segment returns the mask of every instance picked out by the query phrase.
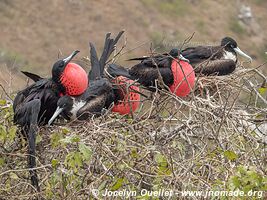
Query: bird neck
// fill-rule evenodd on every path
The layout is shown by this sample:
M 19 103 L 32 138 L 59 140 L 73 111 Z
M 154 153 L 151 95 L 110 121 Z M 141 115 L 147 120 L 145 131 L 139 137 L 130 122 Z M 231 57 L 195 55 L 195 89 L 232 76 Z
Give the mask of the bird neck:
M 62 96 L 66 94 L 66 89 L 62 83 L 61 84 L 60 77 L 58 76 L 54 76 L 53 75 L 52 80 L 56 85 L 57 87 L 57 91 L 59 91 L 60 96 Z

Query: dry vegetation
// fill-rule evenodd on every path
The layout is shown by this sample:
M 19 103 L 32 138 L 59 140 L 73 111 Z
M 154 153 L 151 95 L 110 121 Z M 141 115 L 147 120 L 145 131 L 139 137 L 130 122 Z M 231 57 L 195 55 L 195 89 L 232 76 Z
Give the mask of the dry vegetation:
M 17 127 L 13 125 L 12 100 L 19 83 L 25 83 L 24 79 L 13 74 L 24 65 L 41 75 L 46 74 L 43 65 L 47 69 L 56 58 L 58 49 L 68 52 L 76 46 L 80 46 L 84 57 L 88 54 L 86 41 L 89 33 L 90 41 L 101 44 L 105 31 L 109 30 L 115 32 L 124 24 L 127 31 L 127 46 L 122 53 L 121 61 L 131 55 L 139 55 L 149 51 L 149 41 L 158 42 L 167 35 L 165 46 L 185 39 L 185 35 L 198 30 L 199 34 L 191 41 L 217 41 L 226 34 L 239 36 L 240 47 L 253 51 L 253 57 L 257 57 L 259 52 L 263 52 L 266 40 L 261 32 L 251 36 L 248 31 L 236 27 L 233 3 L 220 9 L 221 1 L 205 1 L 192 7 L 178 8 L 184 15 L 171 14 L 165 11 L 173 8 L 171 2 L 154 4 L 151 0 L 134 1 L 129 5 L 123 1 L 115 1 L 112 8 L 116 8 L 116 13 L 108 6 L 110 1 L 95 1 L 90 4 L 84 4 L 85 1 L 55 1 L 50 5 L 45 3 L 35 19 L 36 4 L 30 1 L 0 1 L 1 20 L 6 34 L 0 35 L 4 39 L 0 45 L 1 50 L 6 60 L 0 60 L 2 71 L 0 78 L 0 116 L 0 199 L 32 199 L 36 197 L 47 199 L 106 199 L 100 195 L 107 189 L 114 191 L 137 191 L 137 196 L 129 199 L 151 199 L 147 196 L 140 196 L 140 190 L 157 191 L 161 189 L 179 191 L 189 190 L 200 191 L 232 190 L 255 191 L 267 191 L 267 158 L 266 154 L 267 136 L 267 77 L 259 71 L 264 71 L 264 65 L 250 69 L 243 67 L 246 63 L 241 63 L 236 71 L 229 76 L 217 77 L 197 77 L 196 87 L 188 98 L 179 98 L 166 91 L 158 91 L 147 98 L 143 98 L 139 111 L 130 116 L 120 116 L 108 111 L 104 116 L 84 122 L 78 121 L 72 122 L 60 121 L 52 127 L 41 127 L 37 139 L 37 170 L 40 181 L 41 193 L 36 193 L 28 178 L 26 140 L 17 137 Z M 257 0 L 253 7 L 258 13 L 263 13 L 265 1 Z M 231 14 L 221 18 L 214 18 L 219 13 L 225 13 L 228 8 Z M 176 4 L 189 5 L 190 0 L 172 1 Z M 189 199 L 180 193 L 170 198 L 173 199 Z M 181 29 L 182 22 L 188 24 L 188 29 Z M 63 14 L 64 9 L 76 16 Z M 65 19 L 74 24 L 62 24 Z M 175 18 L 182 17 L 182 20 L 169 20 Z M 218 25 L 218 29 L 213 27 L 213 22 Z M 11 21 L 17 25 L 6 25 Z M 154 198 L 153 199 L 168 199 L 168 197 Z M 41 71 L 32 66 L 42 67 Z M 157 30 L 170 30 L 165 33 Z M 100 194 L 93 193 L 96 188 Z M 201 197 L 189 197 L 194 200 Z M 19 84 L 22 89 L 26 84 Z M 257 199 L 257 194 L 250 199 Z M 214 9 L 203 9 L 210 6 Z M 186 13 L 196 17 L 191 18 Z M 149 13 L 143 6 L 147 6 Z M 264 61 L 263 57 L 257 60 Z M 219 199 L 228 199 L 226 196 Z M 246 39 L 251 38 L 251 43 Z M 83 13 L 82 19 L 79 13 Z M 260 17 L 260 23 L 264 23 Z M 22 13 L 27 13 L 21 17 Z
M 192 95 L 185 99 L 178 98 L 167 91 L 159 91 L 142 101 L 142 105 L 139 111 L 132 116 L 121 116 L 109 113 L 99 118 L 84 122 L 59 122 L 52 127 L 42 127 L 37 138 L 37 166 L 41 189 L 41 193 L 35 193 L 28 179 L 28 171 L 26 167 L 26 149 L 15 135 L 16 129 L 12 124 L 12 102 L 1 100 L 0 151 L 0 199 L 28 199 L 38 196 L 47 199 L 84 199 L 89 198 L 106 199 L 100 195 L 107 189 L 115 191 L 119 190 L 136 191 L 141 200 L 151 198 L 147 196 L 140 197 L 139 192 L 143 189 L 154 191 L 161 189 L 178 191 L 189 190 L 205 191 L 210 190 L 219 190 L 266 191 L 267 179 L 266 172 L 266 146 L 267 142 L 266 129 L 266 77 L 255 70 L 245 69 L 240 66 L 235 73 L 229 76 L 219 77 L 200 77 Z M 178 194 L 173 199 L 181 199 L 185 198 Z M 100 193 L 97 197 L 93 189 L 98 189 Z M 201 197 L 190 197 L 195 200 Z M 166 196 L 160 199 L 168 199 Z

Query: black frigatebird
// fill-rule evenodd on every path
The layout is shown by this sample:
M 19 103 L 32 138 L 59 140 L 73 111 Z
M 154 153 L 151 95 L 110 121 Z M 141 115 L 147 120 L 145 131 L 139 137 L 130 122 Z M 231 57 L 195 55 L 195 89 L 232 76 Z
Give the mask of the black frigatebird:
M 91 69 L 88 75 L 89 81 L 89 86 L 83 94 L 75 97 L 66 95 L 60 98 L 57 103 L 57 109 L 51 118 L 48 123 L 50 125 L 60 114 L 66 119 L 74 119 L 85 120 L 93 116 L 97 116 L 101 115 L 103 108 L 108 108 L 113 102 L 115 103 L 118 101 L 119 95 L 116 94 L 116 89 L 111 85 L 113 84 L 103 77 L 104 68 L 110 56 L 115 49 L 116 44 L 124 32 L 125 31 L 121 31 L 114 40 L 110 38 L 111 33 L 107 33 L 106 36 L 103 52 L 99 60 L 93 43 L 90 43 L 90 53 Z
M 28 161 L 28 165 L 30 169 L 30 177 L 32 185 L 39 191 L 38 178 L 36 172 L 36 170 L 32 169 L 36 166 L 35 151 L 35 142 L 36 132 L 38 128 L 38 125 L 42 125 L 47 123 L 52 116 L 55 111 L 57 106 L 57 102 L 61 94 L 66 94 L 64 93 L 70 89 L 67 87 L 72 87 L 76 83 L 68 84 L 70 85 L 61 82 L 66 77 L 72 76 L 65 71 L 66 68 L 72 68 L 68 65 L 73 58 L 73 57 L 80 51 L 76 50 L 69 56 L 67 58 L 58 60 L 53 66 L 52 71 L 52 78 L 46 79 L 40 77 L 36 75 L 30 73 L 24 72 L 25 75 L 29 75 L 29 77 L 36 81 L 36 82 L 16 94 L 13 105 L 14 115 L 14 123 L 20 125 L 22 135 L 27 138 L 29 144 L 28 147 L 29 158 Z M 79 71 L 76 67 L 75 69 L 76 74 L 83 73 L 83 71 Z
M 181 96 L 186 96 L 191 90 L 194 86 L 195 75 L 193 69 L 186 58 L 185 59 L 178 49 L 174 48 L 168 53 L 157 55 L 147 56 L 139 58 L 133 58 L 129 60 L 137 60 L 142 61 L 129 69 L 113 64 L 109 65 L 107 69 L 108 74 L 113 77 L 120 76 L 124 76 L 128 78 L 133 80 L 137 80 L 140 84 L 152 91 L 155 91 L 155 81 L 161 77 L 164 84 L 169 87 L 176 95 Z M 186 76 L 187 81 L 184 81 Z
M 237 54 L 243 56 L 252 61 L 252 58 L 239 49 L 236 41 L 230 37 L 226 37 L 221 40 L 221 46 L 201 46 L 191 47 L 187 48 L 182 51 L 183 56 L 189 60 L 191 65 L 194 67 L 196 73 L 200 73 L 206 75 L 226 75 L 231 73 L 235 70 L 237 62 Z

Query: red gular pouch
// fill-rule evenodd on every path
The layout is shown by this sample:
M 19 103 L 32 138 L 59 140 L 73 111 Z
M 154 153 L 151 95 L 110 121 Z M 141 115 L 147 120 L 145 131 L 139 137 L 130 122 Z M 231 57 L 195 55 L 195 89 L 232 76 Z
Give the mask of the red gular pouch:
M 77 64 L 73 63 L 68 63 L 63 72 L 61 76 L 60 80 L 62 84 L 66 89 L 66 94 L 70 96 L 75 96 L 80 95 L 83 93 L 84 93 L 88 86 L 88 77 L 86 72 L 82 67 Z
M 180 60 L 180 61 L 176 59 L 172 61 L 172 63 L 171 68 L 173 73 L 174 79 L 174 83 L 171 85 L 169 87 L 171 91 L 171 92 L 180 97 L 184 97 L 187 96 L 194 87 L 195 83 L 195 73 L 193 67 L 187 62 Z
M 118 103 L 113 106 L 112 111 L 112 112 L 116 112 L 120 114 L 121 115 L 125 115 L 130 114 L 130 113 L 135 111 L 139 108 L 140 102 L 140 94 L 139 94 L 133 91 L 138 91 L 139 93 L 139 87 L 130 84 L 132 84 L 135 82 L 132 80 L 130 80 L 125 77 L 121 76 L 120 76 L 116 78 L 114 82 L 119 85 L 120 91 L 120 99 L 124 99 L 123 100 L 119 100 Z M 128 89 L 128 92 L 127 89 L 127 85 L 131 85 Z

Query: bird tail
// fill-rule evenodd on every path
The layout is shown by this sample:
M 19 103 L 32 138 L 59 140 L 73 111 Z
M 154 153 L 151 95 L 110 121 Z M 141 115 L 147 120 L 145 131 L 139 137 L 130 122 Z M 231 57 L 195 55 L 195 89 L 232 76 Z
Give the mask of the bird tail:
M 38 182 L 38 178 L 37 174 L 36 169 L 34 169 L 36 166 L 36 149 L 35 145 L 36 139 L 37 125 L 30 125 L 30 127 L 28 133 L 28 138 L 29 142 L 28 151 L 29 155 L 28 162 L 29 169 L 31 182 L 33 186 L 38 190 L 36 191 L 40 191 L 40 190 Z
M 108 75 L 112 77 L 123 76 L 127 78 L 132 79 L 130 74 L 129 74 L 128 70 L 121 66 L 114 64 L 108 64 L 106 72 Z
M 38 80 L 44 79 L 38 75 L 28 72 L 24 71 L 21 71 L 24 75 L 31 79 L 35 82 L 40 81 Z
M 104 72 L 105 65 L 107 64 L 109 58 L 114 51 L 116 47 L 116 45 L 119 40 L 124 32 L 125 31 L 120 31 L 116 37 L 115 38 L 115 39 L 110 38 L 111 34 L 112 33 L 107 33 L 106 36 L 103 51 L 101 56 L 99 60 L 94 46 L 91 42 L 90 45 L 90 52 L 91 66 L 92 68 L 90 72 L 89 73 L 89 80 L 94 80 L 98 77 L 102 77 Z
M 38 128 L 38 115 L 40 111 L 40 109 L 41 103 L 39 99 L 35 99 L 30 102 L 27 103 L 24 108 L 25 108 L 24 117 L 28 118 L 22 121 L 18 122 L 19 124 L 23 125 L 22 133 L 27 137 L 28 143 L 28 164 L 31 182 L 31 184 L 37 189 L 38 193 L 40 190 L 38 182 L 38 178 L 37 173 L 35 168 L 36 166 L 36 149 L 35 145 L 36 141 L 36 135 Z
M 96 50 L 93 44 L 91 43 L 89 43 L 90 47 L 90 57 L 91 65 L 91 69 L 88 76 L 89 80 L 97 80 L 95 79 L 100 78 L 100 65 Z

